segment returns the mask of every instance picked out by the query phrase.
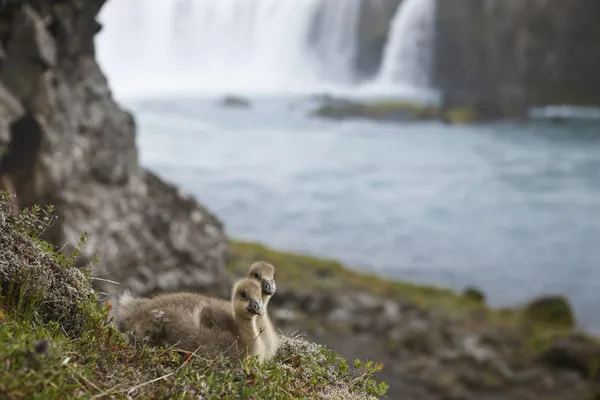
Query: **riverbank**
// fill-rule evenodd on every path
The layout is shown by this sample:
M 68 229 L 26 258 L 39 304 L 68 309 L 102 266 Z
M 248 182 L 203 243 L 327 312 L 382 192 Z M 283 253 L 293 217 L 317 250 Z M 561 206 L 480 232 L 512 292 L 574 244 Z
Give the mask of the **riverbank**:
M 447 289 L 388 280 L 351 271 L 336 261 L 280 252 L 259 244 L 233 241 L 230 245 L 231 259 L 226 269 L 238 276 L 252 260 L 262 259 L 276 264 L 278 291 L 268 308 L 282 332 L 306 332 L 308 338 L 327 345 L 350 358 L 361 357 L 385 364 L 381 377 L 390 385 L 389 398 L 419 399 L 458 398 L 462 399 L 489 398 L 528 399 L 533 398 L 582 399 L 590 393 L 598 393 L 600 376 L 596 366 L 600 358 L 600 348 L 597 339 L 577 329 L 569 302 L 563 298 L 549 295 L 533 299 L 521 308 L 496 309 L 485 306 L 481 292 L 472 290 L 462 295 Z

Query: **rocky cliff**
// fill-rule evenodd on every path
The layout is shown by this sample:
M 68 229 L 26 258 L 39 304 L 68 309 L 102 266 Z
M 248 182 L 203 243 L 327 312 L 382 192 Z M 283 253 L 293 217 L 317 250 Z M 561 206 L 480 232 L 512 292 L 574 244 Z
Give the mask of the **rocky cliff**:
M 365 77 L 373 76 L 377 73 L 382 61 L 384 49 L 389 37 L 390 25 L 399 7 L 403 0 L 371 0 L 369 1 L 363 1 L 361 5 L 361 11 L 358 29 L 358 56 L 356 60 L 356 68 Z
M 517 100 L 540 105 L 568 103 L 600 105 L 600 76 L 597 72 L 600 65 L 600 23 L 600 3 L 596 0 L 516 0 L 512 1 L 496 0 L 438 0 L 437 26 L 434 75 L 436 86 L 447 92 L 466 92 L 495 97 L 507 105 Z
M 113 100 L 105 78 L 95 60 L 93 37 L 102 28 L 95 19 L 105 0 L 64 0 L 51 2 L 31 0 L 2 2 L 0 13 L 0 145 L 5 149 L 0 166 L 3 186 L 15 190 L 21 207 L 37 204 L 55 204 L 59 220 L 44 234 L 46 239 L 60 247 L 72 245 L 84 231 L 90 233 L 84 260 L 99 254 L 102 260 L 97 275 L 115 280 L 139 293 L 178 287 L 201 287 L 215 281 L 220 273 L 228 250 L 222 223 L 197 202 L 139 165 L 136 144 L 136 129 L 133 117 Z M 120 291 L 114 284 L 102 284 L 104 290 L 111 292 Z

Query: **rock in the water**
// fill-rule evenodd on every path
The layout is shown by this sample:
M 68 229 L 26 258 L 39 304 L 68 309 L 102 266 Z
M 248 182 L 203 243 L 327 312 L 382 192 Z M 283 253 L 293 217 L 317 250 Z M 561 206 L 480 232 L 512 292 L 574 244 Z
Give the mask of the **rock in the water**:
M 250 101 L 244 98 L 239 97 L 230 95 L 225 97 L 220 101 L 220 105 L 225 106 L 223 107 L 242 108 L 249 108 L 251 104 L 250 105 Z
M 336 120 L 351 119 L 363 119 L 384 122 L 400 122 L 419 121 L 435 119 L 439 118 L 438 112 L 436 108 L 422 105 L 392 100 L 382 100 L 370 102 L 360 102 L 341 99 L 328 99 L 313 111 L 312 115 L 319 117 Z
M 473 93 L 468 91 L 455 91 L 446 91 L 442 98 L 441 112 L 444 119 L 447 123 L 459 124 L 507 119 L 523 119 L 527 117 L 528 109 L 528 105 L 520 92 L 516 91 L 500 90 Z
M 575 318 L 573 310 L 568 300 L 562 296 L 543 296 L 528 303 L 523 311 L 526 318 L 533 321 L 568 328 L 575 326 Z
M 146 295 L 154 291 L 178 287 L 197 288 L 212 284 L 220 274 L 227 254 L 227 243 L 222 224 L 213 214 L 189 196 L 140 167 L 136 145 L 135 123 L 131 114 L 123 110 L 113 99 L 106 80 L 94 58 L 93 38 L 100 28 L 96 16 L 103 4 L 103 0 L 67 0 L 59 2 L 22 1 L 0 14 L 0 36 L 5 52 L 0 69 L 1 101 L 0 112 L 0 141 L 3 145 L 12 138 L 15 144 L 4 152 L 2 162 L 5 186 L 12 186 L 22 207 L 38 204 L 54 204 L 59 218 L 44 237 L 68 251 L 83 232 L 88 232 L 88 243 L 82 255 L 82 263 L 96 255 L 101 259 L 97 275 L 120 282 L 120 286 L 108 283 L 98 283 L 102 290 L 115 294 L 128 287 L 136 294 Z

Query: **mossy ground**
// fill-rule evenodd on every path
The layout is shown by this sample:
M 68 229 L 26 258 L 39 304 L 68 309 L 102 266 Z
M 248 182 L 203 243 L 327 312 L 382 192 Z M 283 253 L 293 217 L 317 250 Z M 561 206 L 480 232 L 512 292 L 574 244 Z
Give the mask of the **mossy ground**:
M 88 327 L 80 337 L 68 338 L 58 323 L 41 324 L 5 315 L 0 325 L 0 398 L 11 399 L 123 398 L 186 399 L 207 398 L 274 399 L 313 398 L 330 393 L 343 393 L 346 398 L 375 398 L 375 394 L 385 392 L 385 387 L 371 379 L 371 373 L 378 369 L 376 365 L 358 363 L 350 368 L 344 360 L 325 348 L 300 339 L 285 339 L 276 359 L 260 366 L 253 357 L 236 364 L 226 359 L 205 359 L 198 355 L 180 352 L 172 348 L 153 347 L 142 344 L 130 345 L 124 336 L 108 323 L 108 309 L 98 309 L 94 303 L 90 303 Z
M 276 358 L 260 365 L 253 356 L 237 363 L 224 358 L 207 359 L 196 353 L 182 352 L 174 348 L 154 347 L 132 341 L 115 327 L 109 314 L 110 304 L 100 306 L 89 282 L 90 278 L 75 267 L 77 251 L 67 256 L 55 252 L 55 248 L 39 239 L 38 234 L 50 220 L 38 219 L 40 213 L 15 221 L 7 217 L 4 207 L 0 212 L 3 257 L 0 261 L 0 277 L 3 283 L 0 295 L 0 399 L 29 399 L 110 398 L 195 399 L 199 398 L 276 399 L 316 398 L 373 399 L 385 393 L 387 386 L 374 380 L 373 375 L 382 368 L 377 364 L 357 361 L 352 365 L 326 348 L 299 338 L 284 338 Z M 19 280 L 19 271 L 28 270 L 33 265 L 40 268 L 34 272 L 36 279 Z M 61 285 L 57 279 L 76 275 L 78 286 L 63 282 L 64 291 L 56 291 Z M 52 307 L 69 312 L 56 319 Z M 45 296 L 39 293 L 38 288 L 51 289 Z M 3 207 L 7 205 L 5 196 L 0 202 Z M 70 323 L 70 317 L 76 318 L 77 324 Z M 13 280 L 13 285 L 3 284 Z

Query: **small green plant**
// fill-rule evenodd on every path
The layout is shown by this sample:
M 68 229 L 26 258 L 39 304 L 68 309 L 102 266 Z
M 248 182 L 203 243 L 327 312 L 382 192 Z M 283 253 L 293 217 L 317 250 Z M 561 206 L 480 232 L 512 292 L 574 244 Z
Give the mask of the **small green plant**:
M 54 206 L 49 205 L 43 208 L 37 205 L 35 205 L 30 208 L 25 208 L 15 219 L 15 227 L 24 234 L 34 239 L 38 239 L 52 224 L 56 218 Z
M 372 361 L 363 362 L 357 358 L 354 362 L 354 366 L 356 370 L 362 370 L 362 373 L 354 379 L 353 383 L 362 388 L 367 392 L 382 396 L 386 393 L 389 387 L 384 381 L 379 383 L 373 378 L 373 374 L 380 372 L 383 368 L 383 363 L 376 363 Z

